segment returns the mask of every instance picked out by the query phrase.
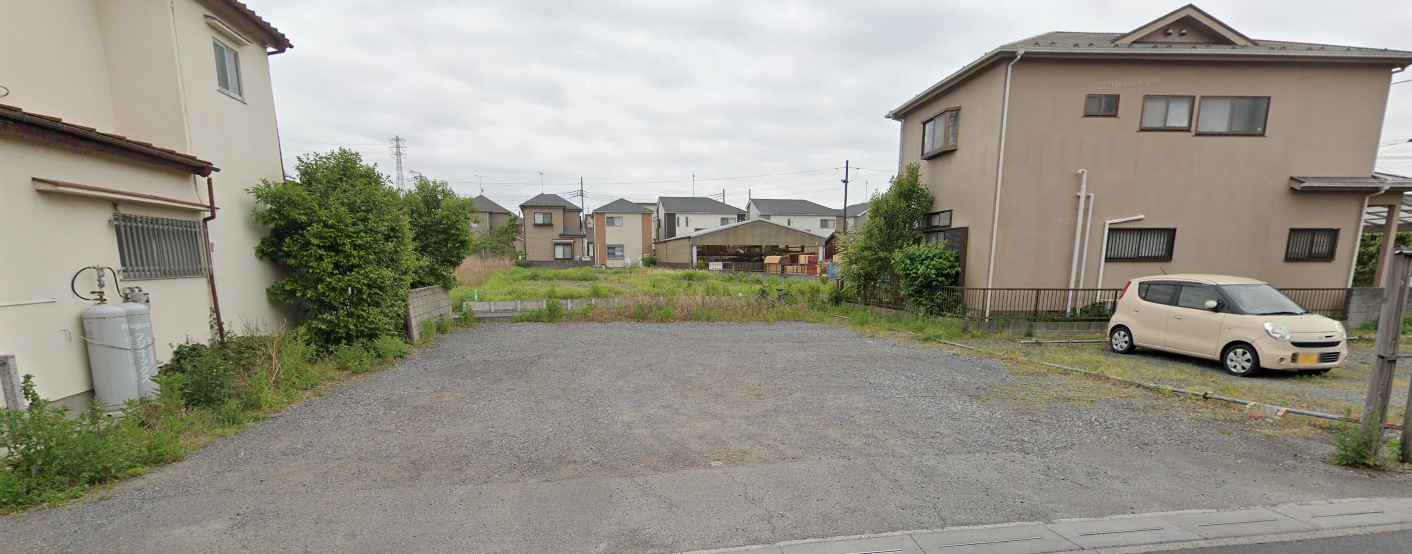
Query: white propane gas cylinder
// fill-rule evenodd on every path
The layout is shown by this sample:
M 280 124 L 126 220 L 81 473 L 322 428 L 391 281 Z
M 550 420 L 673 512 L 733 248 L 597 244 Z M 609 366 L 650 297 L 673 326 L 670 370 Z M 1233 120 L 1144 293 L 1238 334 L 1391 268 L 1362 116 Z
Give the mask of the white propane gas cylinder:
M 110 415 L 122 409 L 124 402 L 139 398 L 139 389 L 127 320 L 127 311 L 121 307 L 109 304 L 96 304 L 82 311 L 81 317 L 95 395 L 101 403 L 103 411 Z
M 158 374 L 155 349 L 155 339 L 152 328 L 150 309 L 146 305 L 135 302 L 124 302 L 120 306 L 126 312 L 126 320 L 131 343 L 133 362 L 138 382 L 139 396 L 150 398 L 156 396 L 159 386 L 151 379 Z

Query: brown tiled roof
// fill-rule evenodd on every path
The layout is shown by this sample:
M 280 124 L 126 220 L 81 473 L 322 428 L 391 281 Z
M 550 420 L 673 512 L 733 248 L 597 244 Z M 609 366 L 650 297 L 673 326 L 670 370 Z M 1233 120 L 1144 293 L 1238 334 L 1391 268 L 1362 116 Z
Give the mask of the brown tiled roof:
M 23 131 L 36 132 L 52 139 L 119 155 L 140 161 L 173 167 L 204 176 L 220 170 L 209 162 L 192 155 L 161 147 L 115 134 L 99 131 L 94 128 L 66 122 L 56 117 L 27 112 L 17 107 L 0 104 L 0 127 L 16 127 Z
M 266 45 L 274 49 L 276 53 L 282 52 L 294 46 L 285 35 L 243 3 L 237 0 L 207 0 L 209 6 L 222 15 L 235 19 L 234 23 L 244 24 L 260 34 Z

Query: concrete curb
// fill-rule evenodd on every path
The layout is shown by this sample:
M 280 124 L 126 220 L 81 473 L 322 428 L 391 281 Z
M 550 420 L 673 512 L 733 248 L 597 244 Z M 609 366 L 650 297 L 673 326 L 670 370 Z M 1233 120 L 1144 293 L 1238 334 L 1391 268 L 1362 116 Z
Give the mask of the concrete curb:
M 1022 522 L 845 536 L 686 552 L 680 554 L 776 553 L 783 554 L 1033 554 L 1079 550 L 1109 554 L 1122 554 L 1214 546 L 1279 542 L 1412 529 L 1412 498 L 1352 498 L 1234 509 L 1176 511 L 1119 515 L 1101 518 L 1060 519 L 1049 522 Z

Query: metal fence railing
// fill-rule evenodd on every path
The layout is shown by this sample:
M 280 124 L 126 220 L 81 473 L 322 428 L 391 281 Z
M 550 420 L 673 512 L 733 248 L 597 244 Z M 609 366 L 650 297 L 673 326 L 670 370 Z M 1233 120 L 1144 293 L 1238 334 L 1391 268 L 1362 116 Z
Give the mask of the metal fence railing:
M 1121 289 L 1040 289 L 947 287 L 943 289 L 942 313 L 969 319 L 1021 320 L 1038 321 L 1105 321 L 1111 317 Z
M 1309 311 L 1340 321 L 1347 319 L 1348 314 L 1349 288 L 1293 288 L 1291 289 L 1277 289 L 1282 293 Z

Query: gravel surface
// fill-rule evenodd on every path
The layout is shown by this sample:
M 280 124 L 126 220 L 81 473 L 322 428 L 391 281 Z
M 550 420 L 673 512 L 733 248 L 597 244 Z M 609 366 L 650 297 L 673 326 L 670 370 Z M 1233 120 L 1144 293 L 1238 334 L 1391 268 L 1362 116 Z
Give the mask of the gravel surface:
M 117 486 L 109 498 L 0 518 L 0 552 L 389 552 L 673 552 L 822 537 L 968 525 L 1367 496 L 1412 496 L 1412 485 L 1403 474 L 1375 475 L 1329 466 L 1324 442 L 1262 436 L 1193 419 L 1155 396 L 1115 393 L 1113 399 L 1086 403 L 1022 400 L 1003 392 L 1058 386 L 1051 377 L 1010 372 L 994 361 L 808 323 L 610 324 L 488 324 L 444 335 L 399 365 L 294 408 L 175 464 Z

